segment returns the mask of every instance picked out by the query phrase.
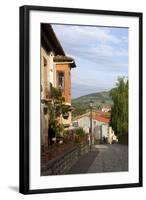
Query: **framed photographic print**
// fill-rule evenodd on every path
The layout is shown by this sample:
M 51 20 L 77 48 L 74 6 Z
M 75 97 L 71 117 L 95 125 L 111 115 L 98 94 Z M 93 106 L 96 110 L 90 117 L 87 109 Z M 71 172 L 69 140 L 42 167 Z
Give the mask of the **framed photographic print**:
M 111 11 L 67 8 L 32 6 L 22 6 L 20 9 L 20 192 L 24 194 L 57 192 L 121 188 L 142 186 L 142 13 L 133 12 Z

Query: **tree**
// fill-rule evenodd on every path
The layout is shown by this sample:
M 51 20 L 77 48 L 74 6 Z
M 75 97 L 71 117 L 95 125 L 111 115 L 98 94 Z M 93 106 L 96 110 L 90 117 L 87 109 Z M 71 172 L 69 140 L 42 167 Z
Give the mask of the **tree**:
M 97 104 L 96 107 L 98 110 L 101 110 L 102 107 L 101 104 Z
M 111 123 L 110 123 L 112 127 L 116 134 L 128 133 L 128 80 L 124 77 L 119 77 L 117 83 L 116 82 L 116 87 L 110 91 L 110 95 L 113 101 L 113 105 L 111 111 Z
M 76 137 L 77 135 L 76 140 L 77 144 L 78 142 L 81 143 L 85 142 L 86 138 L 86 135 L 84 130 L 82 129 L 84 128 L 80 128 L 76 129 Z

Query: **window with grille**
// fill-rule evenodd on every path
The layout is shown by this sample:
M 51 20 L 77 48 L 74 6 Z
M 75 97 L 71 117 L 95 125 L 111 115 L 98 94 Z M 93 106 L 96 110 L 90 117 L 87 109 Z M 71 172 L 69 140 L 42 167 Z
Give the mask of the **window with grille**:
M 57 75 L 58 79 L 57 81 L 58 83 L 58 87 L 62 89 L 60 90 L 64 90 L 65 83 L 63 82 L 65 82 L 64 77 L 64 72 L 58 72 L 58 77 Z

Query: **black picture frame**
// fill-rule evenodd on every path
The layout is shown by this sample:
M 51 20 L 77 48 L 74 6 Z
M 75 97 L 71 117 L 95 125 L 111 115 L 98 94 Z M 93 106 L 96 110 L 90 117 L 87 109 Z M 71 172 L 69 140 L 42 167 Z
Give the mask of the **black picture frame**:
M 20 88 L 19 93 L 20 91 L 20 132 L 19 136 L 20 140 L 20 170 L 19 189 L 20 193 L 24 194 L 47 193 L 57 192 L 78 191 L 88 190 L 111 189 L 120 188 L 141 187 L 142 185 L 142 155 L 142 20 L 143 18 L 142 13 L 134 12 L 113 11 L 101 10 L 79 9 L 71 8 L 55 7 L 33 6 L 27 6 L 29 5 L 20 7 L 20 19 L 19 23 L 20 29 L 19 28 L 20 38 Z M 123 16 L 138 17 L 139 21 L 139 183 L 120 184 L 108 185 L 86 186 L 77 187 L 59 188 L 37 189 L 31 190 L 29 187 L 29 179 L 30 175 L 29 168 L 29 132 L 30 122 L 29 111 L 30 105 L 29 100 L 30 84 L 29 86 L 30 81 L 29 60 L 30 62 L 29 49 L 29 44 L 30 40 L 29 35 L 29 28 L 30 12 L 31 10 L 49 12 L 55 11 L 58 12 L 76 13 L 93 14 L 97 15 L 101 14 L 102 15 Z

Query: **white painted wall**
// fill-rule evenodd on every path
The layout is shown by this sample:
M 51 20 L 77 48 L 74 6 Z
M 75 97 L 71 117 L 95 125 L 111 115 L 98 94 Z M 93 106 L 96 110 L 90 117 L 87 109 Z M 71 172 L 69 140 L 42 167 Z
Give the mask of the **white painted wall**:
M 83 117 L 77 120 L 78 122 L 79 127 L 82 127 L 85 132 L 88 133 L 89 133 L 90 122 L 89 117 L 85 117 L 87 116 Z
M 41 47 L 41 84 L 42 88 L 41 95 L 41 99 L 46 99 L 46 90 L 49 90 L 49 69 L 50 71 L 49 64 L 50 60 L 49 62 L 49 56 L 45 50 L 43 50 L 45 49 Z M 47 62 L 47 66 L 44 67 L 44 58 L 45 58 Z
M 49 82 L 53 84 L 51 85 L 55 87 L 56 83 L 55 85 L 56 82 L 54 78 L 55 78 L 55 66 L 53 61 L 54 53 L 52 52 L 50 52 L 49 57 Z
M 108 137 L 108 127 L 109 129 L 108 125 L 102 125 L 102 137 Z
M 87 133 L 89 133 L 90 127 L 90 117 L 88 116 L 84 116 L 80 118 L 74 121 L 74 122 L 78 122 L 78 126 L 83 128 L 83 130 Z M 104 134 L 106 138 L 107 136 L 108 128 L 107 130 L 108 124 L 106 124 L 103 122 L 98 121 L 94 119 L 92 119 L 92 133 L 97 132 L 99 131 L 95 128 L 98 126 L 99 126 L 103 127 L 101 129 L 104 137 Z

